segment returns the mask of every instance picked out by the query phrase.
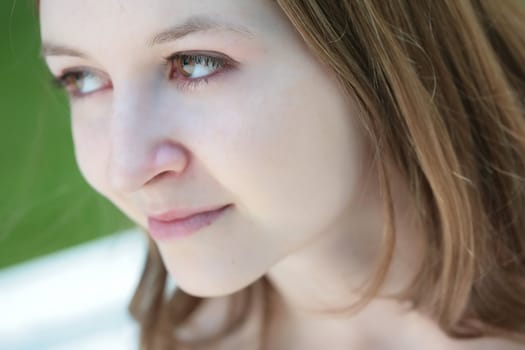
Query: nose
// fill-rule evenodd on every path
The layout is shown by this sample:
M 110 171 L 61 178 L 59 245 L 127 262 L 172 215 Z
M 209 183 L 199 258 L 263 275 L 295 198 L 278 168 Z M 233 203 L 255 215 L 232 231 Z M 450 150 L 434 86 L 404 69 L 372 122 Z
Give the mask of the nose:
M 155 118 L 149 110 L 147 115 L 144 108 L 130 108 L 116 110 L 112 117 L 110 135 L 111 139 L 107 169 L 107 178 L 115 191 L 131 193 L 137 191 L 146 185 L 153 183 L 167 173 L 180 176 L 188 166 L 190 160 L 189 151 L 171 135 L 169 131 L 159 118 Z

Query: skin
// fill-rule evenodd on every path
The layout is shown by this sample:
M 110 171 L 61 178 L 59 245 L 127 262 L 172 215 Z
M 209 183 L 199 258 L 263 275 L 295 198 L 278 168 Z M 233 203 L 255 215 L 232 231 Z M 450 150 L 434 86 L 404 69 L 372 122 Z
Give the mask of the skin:
M 397 241 L 394 259 L 381 295 L 357 315 L 332 316 L 329 311 L 348 306 L 359 298 L 356 289 L 369 277 L 379 256 L 384 219 L 372 149 L 358 120 L 355 100 L 343 94 L 334 74 L 315 58 L 276 5 L 267 0 L 203 0 L 189 3 L 177 0 L 90 0 L 43 0 L 40 7 L 42 42 L 69 47 L 84 53 L 86 57 L 54 53 L 44 56 L 51 71 L 57 77 L 66 69 L 82 67 L 99 77 L 87 85 L 90 95 L 71 98 L 71 117 L 75 152 L 79 168 L 88 183 L 147 231 L 147 216 L 176 208 L 196 208 L 235 204 L 223 217 L 194 235 L 178 240 L 157 242 L 166 267 L 182 290 L 220 303 L 221 298 L 245 288 L 266 274 L 276 289 L 271 301 L 278 307 L 271 333 L 272 349 L 319 349 L 321 343 L 337 350 L 353 346 L 375 349 L 396 333 L 401 349 L 418 348 L 433 333 L 435 347 L 452 345 L 424 315 L 406 311 L 402 303 L 385 296 L 400 290 L 410 282 L 423 255 L 421 236 L 412 216 L 413 204 L 406 201 L 405 185 L 394 169 L 390 169 L 396 212 Z M 215 52 L 237 63 L 236 68 L 209 77 L 209 83 L 184 91 L 166 73 L 169 68 L 161 64 L 163 57 L 186 51 Z M 193 15 L 207 15 L 248 29 L 252 34 L 212 29 L 151 47 L 146 44 L 150 38 Z M 211 311 L 194 322 L 209 322 Z

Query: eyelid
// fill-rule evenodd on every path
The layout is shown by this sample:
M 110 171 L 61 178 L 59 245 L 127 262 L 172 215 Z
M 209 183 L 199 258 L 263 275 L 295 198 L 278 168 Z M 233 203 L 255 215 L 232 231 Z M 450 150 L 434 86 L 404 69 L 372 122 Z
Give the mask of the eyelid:
M 228 56 L 216 51 L 208 51 L 190 50 L 188 51 L 179 51 L 171 54 L 163 58 L 163 64 L 169 64 L 170 61 L 178 57 L 183 56 L 200 56 L 209 57 L 217 59 L 224 61 L 225 65 L 231 65 L 235 66 L 241 63 L 233 59 Z
M 73 67 L 67 68 L 61 71 L 59 77 L 62 77 L 67 74 L 82 73 L 86 72 L 89 73 L 100 76 L 104 77 L 106 80 L 110 80 L 105 73 L 98 69 L 90 67 L 84 66 L 75 66 Z

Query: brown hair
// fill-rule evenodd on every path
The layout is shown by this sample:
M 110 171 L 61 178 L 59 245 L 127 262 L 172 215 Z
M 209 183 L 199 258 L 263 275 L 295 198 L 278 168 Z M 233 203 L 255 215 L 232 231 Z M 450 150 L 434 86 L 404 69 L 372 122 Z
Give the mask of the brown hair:
M 525 342 L 525 116 L 523 100 L 525 88 L 525 9 L 521 1 L 465 0 L 275 0 L 320 62 L 324 62 L 336 73 L 345 93 L 354 95 L 362 112 L 359 116 L 376 151 L 381 188 L 385 196 L 385 211 L 389 219 L 386 229 L 384 256 L 363 297 L 363 305 L 377 293 L 389 267 L 395 239 L 395 229 L 386 163 L 391 161 L 406 179 L 425 228 L 426 258 L 413 284 L 403 293 L 403 297 L 412 301 L 415 308 L 431 315 L 444 332 L 453 337 L 502 336 Z M 197 311 L 203 300 L 177 289 L 174 293 L 166 293 L 167 274 L 155 244 L 150 241 L 148 256 L 141 280 L 129 309 L 140 325 L 142 349 L 181 348 L 174 331 Z M 247 317 L 255 287 L 269 288 L 269 283 L 263 278 L 251 286 L 232 296 L 232 311 L 222 330 L 206 343 L 217 341 L 239 328 Z

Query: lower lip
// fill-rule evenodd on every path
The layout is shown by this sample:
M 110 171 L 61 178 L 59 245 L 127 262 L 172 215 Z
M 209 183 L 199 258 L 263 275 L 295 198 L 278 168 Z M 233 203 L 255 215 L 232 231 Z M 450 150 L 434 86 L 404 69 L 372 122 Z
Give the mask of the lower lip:
M 227 209 L 232 205 L 228 205 L 217 210 L 193 215 L 187 218 L 170 221 L 162 221 L 148 218 L 148 230 L 152 238 L 158 241 L 178 239 L 192 235 L 201 229 L 212 224 L 216 220 L 222 216 Z

